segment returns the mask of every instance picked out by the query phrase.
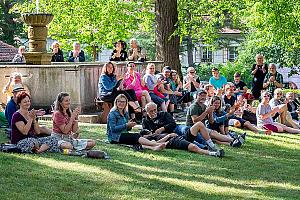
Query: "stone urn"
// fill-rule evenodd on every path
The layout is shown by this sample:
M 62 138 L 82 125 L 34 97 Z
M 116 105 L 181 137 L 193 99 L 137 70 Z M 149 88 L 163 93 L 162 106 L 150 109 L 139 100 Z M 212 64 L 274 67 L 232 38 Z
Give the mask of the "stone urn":
M 22 20 L 28 25 L 29 25 L 28 29 L 29 47 L 29 51 L 25 53 L 24 54 L 26 60 L 26 64 L 39 65 L 47 65 L 51 64 L 51 60 L 53 53 L 47 53 L 47 49 L 46 49 L 48 30 L 47 25 L 51 22 L 53 18 L 53 14 L 37 13 L 25 13 L 27 14 L 22 14 Z

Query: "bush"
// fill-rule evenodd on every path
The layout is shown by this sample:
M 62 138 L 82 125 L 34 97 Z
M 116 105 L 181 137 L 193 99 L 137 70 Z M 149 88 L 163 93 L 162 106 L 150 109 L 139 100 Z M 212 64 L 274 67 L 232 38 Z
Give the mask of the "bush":
M 227 81 L 233 82 L 234 80 L 234 73 L 237 72 L 241 74 L 241 80 L 245 82 L 249 88 L 250 88 L 252 80 L 251 71 L 251 66 L 242 66 L 241 64 L 231 63 L 229 62 L 225 64 L 200 64 L 195 66 L 195 68 L 199 77 L 201 81 L 208 81 L 212 74 L 211 72 L 212 68 L 217 67 L 219 70 L 220 74 L 226 77 Z

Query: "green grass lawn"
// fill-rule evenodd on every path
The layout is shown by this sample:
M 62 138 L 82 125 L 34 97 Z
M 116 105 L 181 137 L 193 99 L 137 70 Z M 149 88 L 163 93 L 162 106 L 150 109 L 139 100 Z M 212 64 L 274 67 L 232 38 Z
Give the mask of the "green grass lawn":
M 111 145 L 98 142 L 97 148 L 108 152 L 111 157 L 111 160 L 99 160 L 54 154 L 30 155 L 0 153 L 0 199 L 29 199 L 33 200 L 40 199 L 163 199 L 300 199 L 300 135 L 275 134 L 271 136 L 257 135 L 249 132 L 244 146 L 238 149 L 228 147 L 224 147 L 226 155 L 223 159 L 176 150 L 165 150 L 161 152 L 146 151 L 142 152 L 136 152 L 128 148 L 116 145 Z M 93 125 L 81 124 L 82 138 L 105 139 L 105 128 Z M 3 129 L 0 129 L 1 141 L 5 141 Z

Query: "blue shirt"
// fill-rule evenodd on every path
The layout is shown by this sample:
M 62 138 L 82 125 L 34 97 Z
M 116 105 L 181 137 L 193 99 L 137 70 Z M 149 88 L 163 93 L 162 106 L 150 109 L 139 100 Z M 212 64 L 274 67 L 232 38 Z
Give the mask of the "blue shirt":
M 128 133 L 128 129 L 127 124 L 129 117 L 129 116 L 128 112 L 125 112 L 124 116 L 121 115 L 119 111 L 115 108 L 112 108 L 109 114 L 108 115 L 107 132 L 108 140 L 111 141 L 119 142 L 119 139 L 122 133 Z
M 17 105 L 13 99 L 13 96 L 8 103 L 5 109 L 5 116 L 8 122 L 9 128 L 11 128 L 11 120 L 13 115 L 18 109 Z
M 227 84 L 227 79 L 225 77 L 220 75 L 219 78 L 220 79 L 214 79 L 216 78 L 212 77 L 209 79 L 209 83 L 214 86 L 215 89 L 220 89 L 224 87 L 222 86 Z
M 115 75 L 111 76 L 111 77 L 105 74 L 102 74 L 99 78 L 98 88 L 99 90 L 99 94 L 100 96 L 104 96 L 112 93 L 113 89 L 116 85 L 117 84 L 117 80 Z

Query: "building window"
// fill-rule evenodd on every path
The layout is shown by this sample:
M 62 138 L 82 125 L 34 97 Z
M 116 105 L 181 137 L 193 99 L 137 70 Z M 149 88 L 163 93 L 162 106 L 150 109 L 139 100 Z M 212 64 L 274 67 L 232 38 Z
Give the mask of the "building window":
M 228 50 L 228 61 L 233 62 L 234 62 L 238 55 L 237 47 L 229 47 Z
M 211 48 L 207 47 L 203 47 L 202 49 L 201 62 L 211 63 L 212 61 L 212 52 Z

